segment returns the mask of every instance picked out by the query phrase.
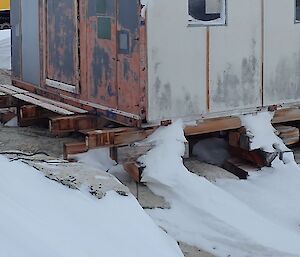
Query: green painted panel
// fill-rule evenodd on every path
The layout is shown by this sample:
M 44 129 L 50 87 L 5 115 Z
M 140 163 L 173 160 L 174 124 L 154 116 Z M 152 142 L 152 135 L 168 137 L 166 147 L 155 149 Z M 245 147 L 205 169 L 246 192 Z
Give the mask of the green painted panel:
M 106 0 L 97 0 L 96 3 L 96 13 L 98 14 L 102 14 L 102 15 L 107 13 L 107 5 Z
M 111 18 L 107 17 L 98 17 L 98 38 L 103 39 L 111 40 Z

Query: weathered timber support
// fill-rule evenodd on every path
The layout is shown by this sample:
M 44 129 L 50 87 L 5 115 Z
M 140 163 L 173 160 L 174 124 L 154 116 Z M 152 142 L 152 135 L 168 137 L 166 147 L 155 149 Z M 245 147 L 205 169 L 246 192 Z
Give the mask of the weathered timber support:
M 56 134 L 64 133 L 75 132 L 86 130 L 92 130 L 97 129 L 98 125 L 98 118 L 97 116 L 87 115 L 77 115 L 73 116 L 69 116 L 50 118 L 49 121 L 49 129 L 51 133 Z
M 41 125 L 47 125 L 47 121 L 49 116 L 54 115 L 50 111 L 46 110 L 35 105 L 23 105 L 18 107 L 17 106 L 18 124 L 21 128 L 22 127 L 30 126 L 38 124 Z
M 237 160 L 237 158 L 233 159 L 231 159 L 227 160 L 224 164 L 224 169 L 237 176 L 239 179 L 246 180 L 248 176 L 248 172 L 240 166 L 238 162 L 234 160 Z
M 110 147 L 123 146 L 131 144 L 135 142 L 143 140 L 148 137 L 148 136 L 154 132 L 154 129 L 140 130 L 133 128 L 129 128 L 125 127 L 127 128 L 119 128 L 103 130 L 92 131 L 87 133 L 86 140 L 86 144 L 90 150 L 91 149 L 101 147 Z
M 3 108 L 8 108 L 17 107 L 18 105 L 18 100 L 9 95 L 7 95 L 1 94 L 0 97 L 0 106 L 1 110 Z
M 129 163 L 124 163 L 123 166 L 124 170 L 135 180 L 133 181 L 140 182 L 141 180 L 143 171 L 145 168 L 146 167 L 141 164 L 136 162 L 127 162 Z
M 88 149 L 85 143 L 86 142 L 77 142 L 73 143 L 65 143 L 63 147 L 63 156 L 65 160 L 68 160 L 72 159 L 72 155 L 74 155 L 86 152 L 88 151 Z
M 236 147 L 230 147 L 230 151 L 233 156 L 237 157 L 250 162 L 257 166 L 261 168 L 266 166 L 269 167 L 270 167 L 273 161 L 279 154 L 278 152 L 274 152 L 270 153 L 266 152 L 263 151 L 258 149 L 259 150 L 248 151 L 244 149 Z
M 7 112 L 0 113 L 0 122 L 4 124 L 6 123 L 15 117 L 16 117 L 16 113 L 12 111 L 5 111 Z
M 299 128 L 291 126 L 276 125 L 278 126 L 274 126 L 276 130 L 278 135 L 283 141 L 285 145 L 293 145 L 299 142 Z

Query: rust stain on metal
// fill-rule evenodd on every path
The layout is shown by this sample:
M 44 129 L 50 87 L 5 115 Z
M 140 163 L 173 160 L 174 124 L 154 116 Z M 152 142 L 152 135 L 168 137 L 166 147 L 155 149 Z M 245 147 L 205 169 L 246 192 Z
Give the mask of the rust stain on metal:
M 47 3 L 47 65 L 47 77 L 50 79 L 72 85 L 78 86 L 79 80 L 79 75 L 78 36 L 78 18 L 77 20 L 78 10 L 77 1 L 71 0 L 48 0 Z
M 86 102 L 113 109 L 109 111 L 105 109 L 91 108 L 84 106 L 93 112 L 119 122 L 132 126 L 141 126 L 142 120 L 146 120 L 147 104 L 146 94 L 147 80 L 147 54 L 146 25 L 144 20 L 140 17 L 141 5 L 139 0 L 102 0 L 101 4 L 96 0 L 41 0 L 39 13 L 40 27 L 39 31 L 40 39 L 41 84 L 32 91 L 53 99 L 60 99 L 65 102 L 74 102 L 76 106 L 83 107 L 79 102 Z M 46 79 L 76 86 L 76 90 L 67 92 L 62 88 L 54 88 L 46 84 Z M 19 78 L 14 82 L 26 87 L 31 86 L 23 82 Z M 138 118 L 122 117 L 122 112 L 129 113 Z

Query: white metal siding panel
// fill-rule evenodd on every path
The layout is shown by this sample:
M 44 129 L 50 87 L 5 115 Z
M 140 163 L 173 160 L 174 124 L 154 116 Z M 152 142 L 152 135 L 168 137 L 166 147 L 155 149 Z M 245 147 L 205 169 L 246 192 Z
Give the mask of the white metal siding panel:
M 295 24 L 295 0 L 265 0 L 265 28 L 264 67 L 264 104 L 267 105 L 289 103 L 300 101 L 300 23 Z
M 200 27 L 188 28 L 188 1 L 182 0 L 160 0 L 158 1 L 150 1 L 147 14 L 148 48 L 148 113 L 147 118 L 149 122 L 177 117 L 200 115 L 206 110 L 206 28 Z
M 262 84 L 261 73 L 262 68 L 261 61 L 262 52 L 261 7 L 261 0 L 227 0 L 227 26 L 210 27 L 210 62 L 209 66 L 210 86 L 210 112 L 220 112 L 234 110 L 239 110 L 261 106 L 261 88 Z

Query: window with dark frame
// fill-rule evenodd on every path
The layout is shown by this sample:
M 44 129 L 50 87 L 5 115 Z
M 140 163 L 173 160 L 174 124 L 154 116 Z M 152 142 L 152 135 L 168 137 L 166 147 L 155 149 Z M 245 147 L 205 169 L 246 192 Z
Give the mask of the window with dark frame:
M 300 0 L 296 0 L 296 8 L 295 15 L 296 17 L 295 16 L 296 22 L 300 22 Z
M 226 22 L 226 0 L 188 0 L 189 24 L 209 25 L 224 25 Z

